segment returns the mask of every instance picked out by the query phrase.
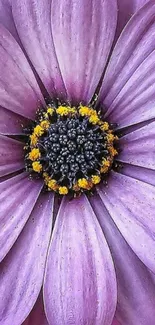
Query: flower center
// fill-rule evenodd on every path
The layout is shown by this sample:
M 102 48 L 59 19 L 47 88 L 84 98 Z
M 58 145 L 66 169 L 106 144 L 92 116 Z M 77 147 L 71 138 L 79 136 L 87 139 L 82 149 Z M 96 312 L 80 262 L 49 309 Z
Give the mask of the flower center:
M 107 122 L 102 121 L 100 114 L 91 107 L 87 106 L 72 107 L 63 105 L 56 107 L 53 105 L 48 105 L 44 111 L 40 111 L 34 125 L 28 130 L 28 141 L 25 147 L 25 163 L 26 169 L 33 175 L 40 175 L 44 180 L 45 186 L 47 190 L 52 190 L 62 195 L 68 194 L 69 192 L 76 193 L 80 193 L 85 191 L 89 191 L 104 178 L 111 168 L 113 163 L 114 157 L 117 153 L 115 146 L 115 142 L 117 138 Z

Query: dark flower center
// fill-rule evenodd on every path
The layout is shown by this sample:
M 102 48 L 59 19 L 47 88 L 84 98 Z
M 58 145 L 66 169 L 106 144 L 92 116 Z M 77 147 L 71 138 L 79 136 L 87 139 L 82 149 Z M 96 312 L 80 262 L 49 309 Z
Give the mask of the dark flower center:
M 117 139 L 107 122 L 102 121 L 99 113 L 91 107 L 84 106 L 74 107 L 63 105 L 57 107 L 48 104 L 45 111 L 40 111 L 34 126 L 28 129 L 28 141 L 25 147 L 25 161 L 26 169 L 33 174 L 39 175 L 44 178 L 45 186 L 48 190 L 52 190 L 60 194 L 66 194 L 69 192 L 76 193 L 80 193 L 84 191 L 90 191 L 109 171 L 113 163 L 114 156 L 118 154 L 114 146 Z

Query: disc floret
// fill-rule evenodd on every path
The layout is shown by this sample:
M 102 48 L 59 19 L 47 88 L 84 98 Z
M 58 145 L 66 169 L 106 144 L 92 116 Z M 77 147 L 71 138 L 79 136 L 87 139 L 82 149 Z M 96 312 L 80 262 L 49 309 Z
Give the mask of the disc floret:
M 44 180 L 45 186 L 47 190 L 56 192 L 61 195 L 65 195 L 69 193 L 79 193 L 87 191 L 92 191 L 93 187 L 99 183 L 104 178 L 111 168 L 113 163 L 114 157 L 118 154 L 114 144 L 118 140 L 107 121 L 102 121 L 101 114 L 92 107 L 80 105 L 77 107 L 72 107 L 69 105 L 62 105 L 56 106 L 52 105 L 48 105 L 45 110 L 40 111 L 34 125 L 28 135 L 28 140 L 25 149 L 25 161 L 26 169 L 33 175 L 41 176 Z

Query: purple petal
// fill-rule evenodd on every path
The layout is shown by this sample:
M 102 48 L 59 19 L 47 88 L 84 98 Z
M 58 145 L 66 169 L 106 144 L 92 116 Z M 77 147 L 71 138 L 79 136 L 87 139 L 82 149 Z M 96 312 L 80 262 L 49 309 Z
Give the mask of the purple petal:
M 122 166 L 121 170 L 120 168 L 120 173 L 125 174 L 123 175 L 129 176 L 131 177 L 142 181 L 155 186 L 155 171 L 145 168 L 137 166 L 136 166 L 129 164 L 123 163 Z
M 117 0 L 118 2 L 118 15 L 117 32 L 117 38 L 121 32 L 126 24 L 133 14 L 139 10 L 143 5 L 149 1 L 150 0 Z
M 119 156 L 119 160 L 135 165 L 155 170 L 155 122 L 153 122 L 148 125 L 140 129 L 126 135 L 120 139 L 120 144 L 121 152 Z
M 1 0 L 0 3 L 0 23 L 2 23 L 17 40 L 18 38 L 18 37 L 14 22 L 11 9 L 11 1 L 9 0 Z
M 111 251 L 115 267 L 117 277 L 118 293 L 118 303 L 117 307 L 116 316 L 120 321 L 124 325 L 154 325 L 155 315 L 155 286 L 148 270 L 144 265 L 134 253 L 130 247 L 126 242 L 120 233 L 115 224 L 112 220 L 109 214 L 105 208 L 102 202 L 98 196 L 91 197 L 91 203 L 100 223 Z M 138 242 L 138 236 L 137 239 Z
M 59 64 L 66 87 L 69 99 L 74 102 L 79 102 L 83 101 L 88 103 L 93 95 L 99 82 L 105 68 L 114 37 L 117 17 L 117 5 L 115 0 L 100 0 L 96 1 L 90 0 L 84 0 L 74 1 L 70 0 L 66 1 L 60 0 L 52 1 L 51 18 L 53 37 Z
M 44 85 L 51 96 L 58 97 L 64 99 L 66 98 L 66 92 L 57 60 L 56 56 L 52 37 L 51 26 L 51 0 L 42 1 L 42 0 L 17 0 L 13 2 L 13 14 L 16 26 L 22 43 L 31 61 Z
M 45 305 L 45 311 L 50 325 L 86 325 L 107 325 L 111 324 L 115 312 L 116 296 L 116 289 L 115 274 L 109 250 L 100 227 L 86 197 L 82 196 L 74 201 L 63 200 L 55 225 L 47 262 L 47 267 L 45 277 L 44 291 Z
M 118 320 L 115 318 L 112 323 L 112 325 L 121 325 L 119 321 L 118 323 Z
M 103 186 L 98 189 L 100 195 L 109 213 L 113 219 L 117 226 L 120 231 L 126 240 L 133 250 L 146 266 L 150 268 L 155 273 L 155 220 L 154 216 L 155 206 L 155 187 L 146 183 L 140 181 L 117 173 L 111 172 L 111 176 L 108 182 L 108 187 Z
M 0 183 L 0 243 L 1 241 L 0 250 L 0 262 L 4 258 L 14 243 L 21 232 L 29 217 L 33 209 L 42 188 L 42 182 L 29 180 L 28 173 L 23 173 L 19 175 Z
M 1 324 L 6 325 L 14 324 L 15 325 L 21 324 L 26 318 L 32 309 L 41 289 L 47 252 L 51 233 L 52 215 L 52 204 L 53 200 L 47 195 L 41 195 L 25 227 L 20 236 L 7 256 L 1 264 L 0 273 L 0 316 Z
M 18 141 L 7 137 L 2 135 L 0 135 L 0 177 L 24 168 L 24 157 L 23 159 L 24 152 L 23 147 L 23 143 L 22 143 Z
M 18 44 L 9 32 L 0 24 L 0 72 L 1 70 L 0 79 L 0 104 L 1 106 L 28 118 L 34 118 L 37 109 L 41 103 L 44 103 L 43 98 L 38 85 L 31 69 L 21 49 Z
M 143 7 L 130 21 L 121 35 L 116 45 L 109 63 L 101 89 L 100 96 L 100 102 L 102 107 L 103 103 L 107 108 L 106 115 L 110 122 L 114 122 L 119 124 L 119 127 L 122 127 L 140 122 L 155 117 L 154 109 L 155 95 L 152 85 L 154 82 L 154 72 L 155 53 L 154 51 L 155 35 L 154 31 L 155 27 L 155 2 L 153 0 Z
M 0 107 L 0 132 L 1 134 L 10 135 L 18 135 L 22 133 L 22 129 L 24 125 L 25 127 L 27 123 L 28 125 L 28 120 L 19 115 L 16 114 L 12 112 L 11 111 L 4 108 Z
M 42 292 L 41 292 L 34 307 L 31 312 L 27 319 L 26 319 L 22 325 L 48 325 L 48 323 L 45 314 L 44 310 L 43 301 Z

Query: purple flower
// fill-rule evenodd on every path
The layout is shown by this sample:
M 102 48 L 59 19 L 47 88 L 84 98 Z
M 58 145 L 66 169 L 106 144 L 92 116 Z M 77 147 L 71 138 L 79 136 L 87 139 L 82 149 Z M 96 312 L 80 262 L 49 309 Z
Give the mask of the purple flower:
M 118 6 L 115 0 L 45 0 L 0 0 L 0 161 L 0 310 L 0 325 L 154 325 L 155 321 L 155 176 L 155 11 L 155 1 L 129 1 L 118 0 Z M 69 195 L 59 196 L 55 192 L 67 194 L 68 189 L 75 193 L 73 183 L 78 189 L 80 196 L 73 198 Z M 103 161 L 109 164 L 107 170 L 93 174 L 100 165 L 105 168 Z M 70 131 L 69 124 L 75 121 L 75 134 Z M 64 157 L 66 148 L 71 152 L 69 161 Z M 60 107 L 68 110 L 65 117 L 60 114 Z M 36 137 L 37 148 L 31 144 L 32 136 Z M 123 29 L 128 19 L 136 10 L 137 12 Z M 86 116 L 79 112 L 81 108 L 87 111 Z M 52 175 L 57 175 L 51 186 Z M 41 167 L 36 171 L 33 163 Z M 97 180 L 96 176 L 102 181 L 96 186 Z M 60 134 L 60 125 L 65 131 Z M 53 191 L 44 191 L 52 186 Z M 76 175 L 86 175 L 83 179 Z M 48 113 L 48 108 L 52 109 L 52 113 Z M 118 143 L 114 142 L 118 135 Z M 108 126 L 106 131 L 104 122 Z M 76 161 L 72 162 L 73 155 Z

